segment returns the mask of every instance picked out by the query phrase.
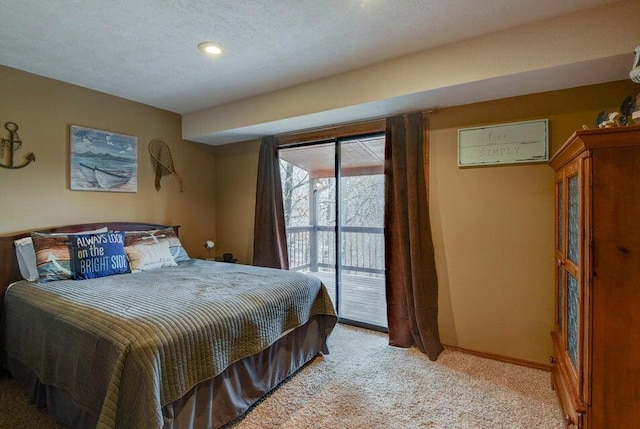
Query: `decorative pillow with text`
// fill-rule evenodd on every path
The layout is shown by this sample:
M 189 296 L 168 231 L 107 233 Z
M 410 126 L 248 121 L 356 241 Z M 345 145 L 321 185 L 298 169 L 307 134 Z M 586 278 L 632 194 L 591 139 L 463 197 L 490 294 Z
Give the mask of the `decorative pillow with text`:
M 150 271 L 166 267 L 177 266 L 177 265 L 170 251 L 169 243 L 165 241 L 154 244 L 146 245 L 137 245 L 125 247 L 125 251 L 129 259 L 131 270 L 134 273 L 142 271 Z
M 130 272 L 128 260 L 124 250 L 124 246 L 125 236 L 123 232 L 110 232 L 99 234 L 88 234 L 69 236 L 71 259 L 71 269 L 74 279 L 81 280 L 102 277 Z

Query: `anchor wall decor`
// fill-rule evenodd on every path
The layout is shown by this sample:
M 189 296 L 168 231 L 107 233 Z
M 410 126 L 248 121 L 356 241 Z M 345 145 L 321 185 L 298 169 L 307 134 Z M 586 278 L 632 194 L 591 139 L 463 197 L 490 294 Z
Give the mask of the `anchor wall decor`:
M 5 156 L 5 150 L 8 149 L 8 164 L 4 164 L 0 163 L 0 167 L 11 169 L 17 169 L 25 167 L 33 161 L 35 161 L 35 155 L 30 151 L 25 157 L 25 162 L 20 165 L 14 165 L 14 152 L 22 147 L 22 142 L 17 132 L 18 128 L 18 125 L 12 122 L 6 122 L 5 127 L 9 132 L 9 139 L 0 139 L 0 159 L 4 160 Z

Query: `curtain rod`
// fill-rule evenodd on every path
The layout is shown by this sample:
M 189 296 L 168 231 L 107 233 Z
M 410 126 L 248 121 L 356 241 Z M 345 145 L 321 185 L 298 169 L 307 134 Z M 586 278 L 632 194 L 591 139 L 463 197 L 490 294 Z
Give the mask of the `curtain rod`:
M 341 125 L 326 127 L 288 134 L 283 134 L 274 136 L 279 146 L 294 143 L 299 143 L 307 141 L 319 141 L 328 140 L 356 135 L 367 134 L 372 134 L 378 132 L 384 132 L 385 128 L 385 119 L 380 120 L 352 123 Z

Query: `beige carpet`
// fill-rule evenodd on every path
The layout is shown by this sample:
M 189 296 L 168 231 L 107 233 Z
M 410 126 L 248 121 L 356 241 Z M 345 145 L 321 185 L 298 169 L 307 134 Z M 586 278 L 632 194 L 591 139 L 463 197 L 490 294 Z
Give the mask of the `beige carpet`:
M 415 349 L 403 349 L 387 346 L 387 335 L 339 324 L 329 340 L 331 354 L 316 359 L 251 410 L 244 418 L 227 427 L 236 429 L 279 428 L 286 429 L 321 428 L 359 429 L 364 428 L 513 429 L 522 428 L 559 429 L 563 427 L 555 393 L 550 389 L 550 373 L 515 365 L 507 364 L 458 352 L 446 351 L 433 363 Z M 0 428 L 56 428 L 43 411 L 26 404 L 25 395 L 19 391 L 12 380 L 2 377 L 0 381 Z

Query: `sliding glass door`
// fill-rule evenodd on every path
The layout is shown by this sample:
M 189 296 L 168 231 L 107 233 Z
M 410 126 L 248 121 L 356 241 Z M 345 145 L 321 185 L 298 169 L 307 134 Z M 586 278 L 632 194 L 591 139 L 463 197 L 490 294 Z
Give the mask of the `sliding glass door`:
M 290 264 L 290 269 L 307 272 L 320 278 L 327 287 L 342 321 L 383 329 L 387 327 L 384 275 L 384 237 L 383 230 L 384 208 L 384 135 L 378 134 L 313 143 L 296 144 L 280 149 L 284 209 Z

